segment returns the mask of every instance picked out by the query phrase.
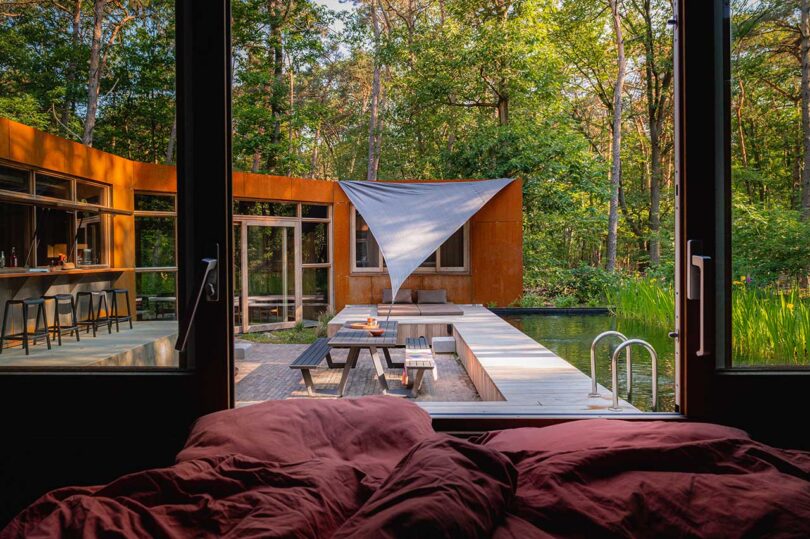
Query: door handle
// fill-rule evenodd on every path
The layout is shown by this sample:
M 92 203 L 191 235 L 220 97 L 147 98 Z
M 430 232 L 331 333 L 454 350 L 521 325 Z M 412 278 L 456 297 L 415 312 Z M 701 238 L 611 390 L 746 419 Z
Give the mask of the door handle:
M 709 356 L 713 347 L 711 340 L 712 334 L 708 327 L 711 321 L 711 317 L 708 311 L 711 301 L 707 294 L 707 290 L 712 282 L 712 258 L 703 255 L 703 244 L 701 240 L 688 240 L 687 245 L 687 253 L 689 268 L 687 275 L 687 299 L 699 301 L 700 318 L 699 322 L 700 328 L 700 338 L 697 356 Z
M 190 311 L 190 315 L 187 322 L 176 343 L 175 349 L 180 352 L 185 351 L 189 335 L 203 294 L 205 294 L 207 301 L 212 302 L 217 301 L 219 296 L 218 291 L 218 274 L 217 270 L 218 264 L 218 259 L 214 258 L 205 258 L 201 260 L 206 267 L 196 297 L 195 303 Z

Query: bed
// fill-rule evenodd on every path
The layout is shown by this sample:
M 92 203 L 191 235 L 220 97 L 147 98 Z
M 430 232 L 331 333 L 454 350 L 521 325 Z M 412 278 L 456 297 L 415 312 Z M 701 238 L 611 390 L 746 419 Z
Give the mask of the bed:
M 382 396 L 353 399 L 274 401 L 209 415 L 198 419 L 174 465 L 126 475 L 106 485 L 67 487 L 47 493 L 17 516 L 1 533 L 0 539 L 31 537 L 414 537 L 494 537 L 500 539 L 546 537 L 709 537 L 810 536 L 810 453 L 776 449 L 751 440 L 743 431 L 715 425 L 694 423 L 587 420 L 540 428 L 524 428 L 492 432 L 467 440 L 433 432 L 429 415 L 412 402 Z

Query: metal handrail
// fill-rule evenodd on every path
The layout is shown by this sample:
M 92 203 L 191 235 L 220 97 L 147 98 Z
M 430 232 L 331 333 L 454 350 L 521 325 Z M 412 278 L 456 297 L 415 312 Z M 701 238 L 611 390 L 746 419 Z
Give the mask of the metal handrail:
M 639 339 L 630 339 L 620 344 L 615 350 L 611 359 L 613 402 L 613 406 L 608 409 L 614 411 L 621 411 L 618 402 L 618 381 L 617 366 L 619 354 L 625 348 L 628 352 L 632 346 L 637 345 L 644 347 L 648 352 L 651 358 L 652 366 L 652 410 L 657 412 L 657 387 L 658 383 L 657 368 L 658 357 L 657 353 L 652 345 L 646 341 Z M 628 366 L 629 371 L 633 366 Z
M 599 342 L 605 338 L 612 336 L 618 337 L 622 343 L 627 341 L 628 339 L 625 335 L 617 331 L 607 331 L 598 335 L 593 341 L 590 350 L 591 372 L 592 390 L 588 397 L 600 397 L 597 389 L 596 366 L 596 347 Z M 628 348 L 626 352 L 627 372 L 627 377 L 628 399 L 630 398 L 630 393 L 632 385 L 631 358 L 631 350 Z

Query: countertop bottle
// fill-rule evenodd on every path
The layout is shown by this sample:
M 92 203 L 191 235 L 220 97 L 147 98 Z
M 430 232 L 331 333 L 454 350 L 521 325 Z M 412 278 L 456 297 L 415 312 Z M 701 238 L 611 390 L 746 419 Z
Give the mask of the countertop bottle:
M 0 251 L 0 269 L 5 268 L 6 262 L 4 251 Z
M 12 247 L 11 251 L 10 260 L 10 267 L 12 267 L 16 268 L 18 264 L 17 263 L 17 259 L 15 247 Z

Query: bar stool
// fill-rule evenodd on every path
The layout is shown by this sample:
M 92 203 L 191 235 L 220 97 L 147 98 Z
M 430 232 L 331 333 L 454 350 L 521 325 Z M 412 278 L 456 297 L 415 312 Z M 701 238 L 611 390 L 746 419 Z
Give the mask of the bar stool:
M 86 319 L 77 321 L 80 327 L 87 327 L 87 333 L 92 328 L 94 337 L 96 336 L 98 326 L 103 323 L 106 323 L 108 327 L 108 333 L 111 333 L 112 322 L 105 292 L 101 291 L 86 291 L 82 292 L 78 292 L 76 297 L 77 309 L 80 309 L 82 298 L 88 297 L 88 314 Z M 104 307 L 105 317 L 101 316 L 102 303 Z
M 29 346 L 28 341 L 30 336 L 35 346 L 38 337 L 45 337 L 48 350 L 51 350 L 50 334 L 48 327 L 47 317 L 44 306 L 46 302 L 41 298 L 28 298 L 21 300 L 7 300 L 5 304 L 2 331 L 0 331 L 0 354 L 3 350 L 3 342 L 6 340 L 12 340 L 21 341 L 23 347 L 26 355 L 29 355 Z M 9 310 L 16 305 L 20 305 L 22 312 L 22 333 L 6 334 L 9 317 Z M 28 323 L 29 307 L 36 306 L 35 321 L 35 327 L 32 333 L 28 331 Z M 40 320 L 42 321 L 43 329 L 40 329 Z
M 77 318 L 76 306 L 72 294 L 55 294 L 57 295 L 41 296 L 44 301 L 54 301 L 54 306 L 53 315 L 54 325 L 50 327 L 50 331 L 55 335 L 59 346 L 63 345 L 61 336 L 65 333 L 74 333 L 77 342 L 80 342 L 79 329 Z M 64 326 L 62 325 L 61 320 L 60 305 L 69 306 L 71 318 L 71 324 Z
M 104 292 L 110 294 L 112 299 L 111 304 L 112 311 L 111 320 L 115 322 L 116 326 L 116 331 L 120 332 L 119 322 L 124 321 L 128 321 L 131 329 L 133 328 L 129 299 L 129 289 L 112 288 L 110 289 L 105 289 Z M 126 314 L 124 315 L 119 314 L 119 309 L 118 296 L 123 294 L 125 296 Z

